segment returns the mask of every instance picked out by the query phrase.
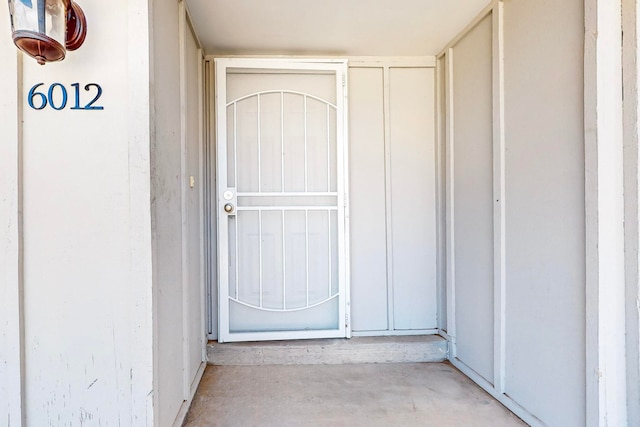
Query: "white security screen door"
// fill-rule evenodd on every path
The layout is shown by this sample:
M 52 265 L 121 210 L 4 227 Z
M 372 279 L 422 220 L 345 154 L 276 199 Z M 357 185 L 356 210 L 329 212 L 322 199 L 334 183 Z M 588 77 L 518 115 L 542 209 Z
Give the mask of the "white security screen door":
M 347 292 L 346 189 L 345 92 L 346 66 L 345 61 L 304 61 L 216 59 L 217 155 L 218 184 L 219 336 L 220 342 L 335 337 L 348 336 Z

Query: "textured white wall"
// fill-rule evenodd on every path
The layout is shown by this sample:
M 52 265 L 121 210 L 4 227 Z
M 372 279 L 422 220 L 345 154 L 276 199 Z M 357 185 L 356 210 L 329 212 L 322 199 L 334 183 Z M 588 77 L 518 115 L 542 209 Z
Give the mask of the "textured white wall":
M 452 80 L 454 117 L 454 142 L 452 147 L 454 188 L 454 226 L 455 230 L 454 249 L 455 275 L 457 356 L 487 380 L 493 383 L 494 355 L 493 320 L 494 314 L 493 288 L 494 284 L 493 233 L 493 143 L 492 120 L 493 113 L 492 68 L 492 16 L 487 16 L 454 47 Z
M 156 397 L 157 425 L 171 425 L 183 402 L 183 349 L 182 340 L 183 328 L 182 217 L 181 126 L 179 8 L 178 2 L 162 1 L 154 3 L 152 22 L 154 28 L 163 30 L 153 32 L 153 97 L 154 103 L 152 155 L 152 224 L 154 232 L 154 283 L 156 287 L 156 349 L 155 362 L 157 369 L 155 380 L 157 393 Z
M 20 170 L 19 158 L 20 140 L 20 109 L 18 105 L 20 89 L 19 85 L 21 60 L 11 41 L 11 34 L 6 29 L 0 32 L 0 55 L 3 65 L 0 69 L 0 118 L 0 194 L 0 419 L 12 425 L 20 425 L 22 419 L 21 334 L 20 318 L 21 314 L 21 284 L 20 261 L 21 239 L 19 232 L 20 193 L 18 189 Z M 0 6 L 0 24 L 8 23 L 9 18 L 7 9 Z
M 14 87 L 1 90 L 3 94 L 2 158 L 9 165 L 15 165 L 15 130 L 21 125 L 14 112 L 22 112 L 22 147 L 24 154 L 20 179 L 23 191 L 24 291 L 23 315 L 24 408 L 27 425 L 78 425 L 84 422 L 107 425 L 144 425 L 152 416 L 151 233 L 149 211 L 149 109 L 148 16 L 145 2 L 130 3 L 116 0 L 108 3 L 82 2 L 90 27 L 84 46 L 61 63 L 40 66 L 25 56 L 23 70 L 16 69 L 16 52 L 8 37 L 8 14 L 5 6 L 0 9 L 3 36 L 0 51 L 3 64 L 0 81 Z M 58 81 L 69 88 L 72 83 L 99 83 L 105 90 L 98 103 L 105 106 L 104 111 L 34 110 L 28 107 L 25 99 L 16 100 L 15 89 L 24 97 L 33 85 L 42 82 L 47 86 Z M 9 415 L 16 417 L 14 379 L 6 383 L 4 371 L 0 379 L 1 396 L 9 395 Z M 0 187 L 1 199 L 15 203 L 15 174 Z M 14 276 L 2 283 L 3 296 L 15 297 L 13 290 L 19 288 Z M 14 214 L 10 211 L 10 249 L 15 237 Z M 6 271 L 12 274 L 19 268 L 14 259 L 2 257 L 10 262 Z M 17 306 L 14 299 L 2 299 L 13 311 Z M 16 375 L 16 366 L 9 366 L 10 374 Z M 14 418 L 10 425 L 19 425 L 19 420 Z
M 585 425 L 585 323 L 585 164 L 583 79 L 584 21 L 583 2 L 575 0 L 561 5 L 551 1 L 525 2 L 505 2 L 502 16 L 495 10 L 453 45 L 449 61 L 454 69 L 447 74 L 447 87 L 451 86 L 453 106 L 448 131 L 452 130 L 454 238 L 455 284 L 455 330 L 457 361 L 493 393 L 531 422 L 539 421 L 547 425 Z M 504 105 L 504 151 L 500 150 L 497 119 L 499 105 Z M 490 204 L 492 194 L 495 202 L 504 204 L 505 226 L 499 234 L 500 218 Z M 499 280 L 495 275 L 502 264 L 505 270 L 505 294 L 497 293 Z M 501 245 L 504 236 L 505 259 L 496 259 L 495 245 Z M 495 66 L 501 63 L 496 48 L 500 42 L 504 49 L 503 71 Z M 501 198 L 495 186 L 503 175 L 505 198 Z
M 2 228 L 0 299 L 0 412 L 10 425 L 19 425 L 23 417 L 28 425 L 75 425 L 85 423 L 108 425 L 171 425 L 188 401 L 202 366 L 202 328 L 200 284 L 199 188 L 190 199 L 191 222 L 182 217 L 181 154 L 180 40 L 184 40 L 188 62 L 184 71 L 189 80 L 188 113 L 189 175 L 198 175 L 200 136 L 198 82 L 200 62 L 193 37 L 181 39 L 179 31 L 180 13 L 176 2 L 156 2 L 152 21 L 157 30 L 151 51 L 148 2 L 82 3 L 89 23 L 87 40 L 81 50 L 70 52 L 64 62 L 41 66 L 15 52 L 8 30 L 2 34 L 0 55 L 5 65 L 0 71 L 2 90 L 0 213 Z M 69 92 L 68 108 L 58 111 L 48 108 L 38 111 L 27 106 L 26 93 L 36 83 L 44 83 L 44 93 L 52 83 L 62 83 Z M 80 111 L 68 109 L 74 102 L 73 83 L 98 83 L 104 91 L 97 103 L 105 110 Z M 191 292 L 183 294 L 182 245 L 183 218 L 193 234 L 187 247 L 192 268 L 186 278 Z M 8 24 L 7 7 L 1 7 L 0 18 Z M 183 320 L 183 303 L 190 317 Z M 24 227 L 18 227 L 22 208 Z M 24 262 L 19 261 L 24 240 Z M 90 95 L 81 91 L 83 103 Z
M 350 227 L 352 329 L 359 334 L 395 334 L 415 330 L 432 330 L 436 329 L 436 237 L 434 111 L 435 101 L 434 68 L 414 63 L 412 67 L 404 68 L 392 65 L 395 58 L 378 57 L 374 62 L 377 66 L 366 68 L 354 61 L 349 71 Z
M 356 331 L 385 330 L 389 328 L 389 320 L 387 314 L 388 298 L 387 283 L 386 224 L 385 195 L 386 191 L 383 68 L 349 68 L 349 91 L 350 207 L 351 221 L 350 225 L 351 299 L 352 328 Z
M 185 76 L 184 83 L 186 108 L 184 137 L 186 150 L 184 174 L 185 182 L 183 191 L 185 204 L 186 262 L 185 304 L 187 308 L 184 322 L 185 340 L 185 389 L 189 399 L 199 383 L 199 371 L 204 368 L 203 361 L 205 341 L 204 322 L 204 294 L 202 245 L 204 237 L 201 221 L 203 213 L 203 180 L 201 174 L 202 142 L 203 130 L 201 124 L 201 99 L 203 95 L 200 82 L 202 74 L 202 53 L 190 28 L 185 21 L 184 36 L 184 64 Z M 193 188 L 189 183 L 190 177 L 194 178 Z
M 561 3 L 546 0 L 534 2 L 505 2 L 505 122 L 506 144 L 506 248 L 507 308 L 506 393 L 548 425 L 585 426 L 585 191 L 583 51 L 584 25 L 583 0 L 574 0 Z M 549 68 L 540 67 L 542 57 Z
M 393 278 L 393 310 L 394 326 L 396 330 L 432 330 L 437 328 L 436 256 L 435 177 L 435 70 L 431 68 L 413 68 L 409 69 L 389 67 L 389 153 L 389 176 L 390 184 L 387 202 L 390 206 L 390 217 L 387 225 L 391 227 Z
M 493 95 L 500 89 L 495 58 L 493 73 L 486 74 L 491 64 L 472 56 L 480 52 L 491 55 L 491 38 L 495 43 L 501 36 L 495 18 L 492 38 L 489 21 L 482 21 L 453 46 L 453 117 L 449 117 L 453 129 L 455 237 L 456 339 L 459 359 L 473 375 L 480 374 L 488 383 L 481 383 L 517 411 L 524 409 L 529 422 L 541 422 L 546 425 L 585 426 L 585 165 L 583 80 L 584 24 L 583 1 L 575 0 L 561 3 L 545 0 L 534 2 L 504 2 L 504 137 L 504 170 L 485 145 L 497 140 L 490 130 L 496 119 L 499 96 L 492 98 L 485 88 L 493 86 Z M 505 259 L 496 259 L 491 242 L 491 229 L 499 220 L 486 204 L 492 193 L 491 180 L 502 173 L 505 180 Z M 492 263 L 504 263 L 506 281 L 504 297 L 500 297 L 492 283 Z M 489 344 L 492 339 L 505 344 L 504 352 Z M 467 223 L 458 223 L 461 208 L 467 216 Z M 500 319 L 504 322 L 505 334 L 501 334 Z M 500 244 L 500 237 L 495 235 L 493 245 Z M 485 167 L 473 168 L 484 159 Z M 492 306 L 502 300 L 505 305 Z M 500 198 L 493 188 L 494 199 Z M 457 161 L 462 156 L 467 163 Z
M 151 153 L 152 159 L 151 189 L 155 304 L 155 391 L 156 426 L 170 426 L 184 415 L 202 366 L 204 329 L 201 313 L 202 304 L 200 268 L 201 251 L 200 240 L 200 190 L 199 167 L 200 157 L 199 86 L 198 82 L 200 62 L 196 43 L 186 23 L 184 13 L 177 1 L 154 1 L 152 18 L 153 26 L 153 62 L 152 99 L 153 109 L 152 130 L 154 134 Z M 197 179 L 194 189 L 189 188 L 189 178 L 192 174 Z M 181 85 L 181 72 L 186 77 L 185 83 Z

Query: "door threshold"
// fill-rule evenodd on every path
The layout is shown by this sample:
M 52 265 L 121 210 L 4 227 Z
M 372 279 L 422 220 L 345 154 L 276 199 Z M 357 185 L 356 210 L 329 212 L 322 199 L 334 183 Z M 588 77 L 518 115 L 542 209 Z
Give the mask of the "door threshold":
M 356 337 L 349 339 L 325 339 L 249 342 L 237 343 L 219 343 L 212 340 L 207 346 L 207 360 L 209 364 L 222 366 L 229 365 L 247 366 L 260 365 L 298 365 L 343 364 L 398 363 L 442 362 L 448 358 L 448 341 L 437 335 L 414 335 L 406 336 Z

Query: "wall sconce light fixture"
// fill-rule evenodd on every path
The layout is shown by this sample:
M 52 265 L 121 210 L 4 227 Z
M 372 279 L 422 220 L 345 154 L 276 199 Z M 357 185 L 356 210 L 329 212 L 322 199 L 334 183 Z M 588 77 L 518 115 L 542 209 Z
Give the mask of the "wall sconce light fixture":
M 67 50 L 73 51 L 79 48 L 85 40 L 87 25 L 86 18 L 81 8 L 73 0 L 8 0 L 14 44 L 28 55 L 36 59 L 39 64 L 43 65 L 47 62 L 61 61 L 65 58 Z

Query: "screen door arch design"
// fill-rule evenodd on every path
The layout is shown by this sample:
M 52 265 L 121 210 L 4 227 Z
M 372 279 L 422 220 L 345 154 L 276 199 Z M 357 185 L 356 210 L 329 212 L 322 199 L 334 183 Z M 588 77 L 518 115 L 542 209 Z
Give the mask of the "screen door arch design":
M 305 61 L 234 59 L 216 59 L 217 183 L 219 318 L 219 338 L 220 342 L 338 337 L 348 336 L 347 178 L 346 109 L 346 61 Z

